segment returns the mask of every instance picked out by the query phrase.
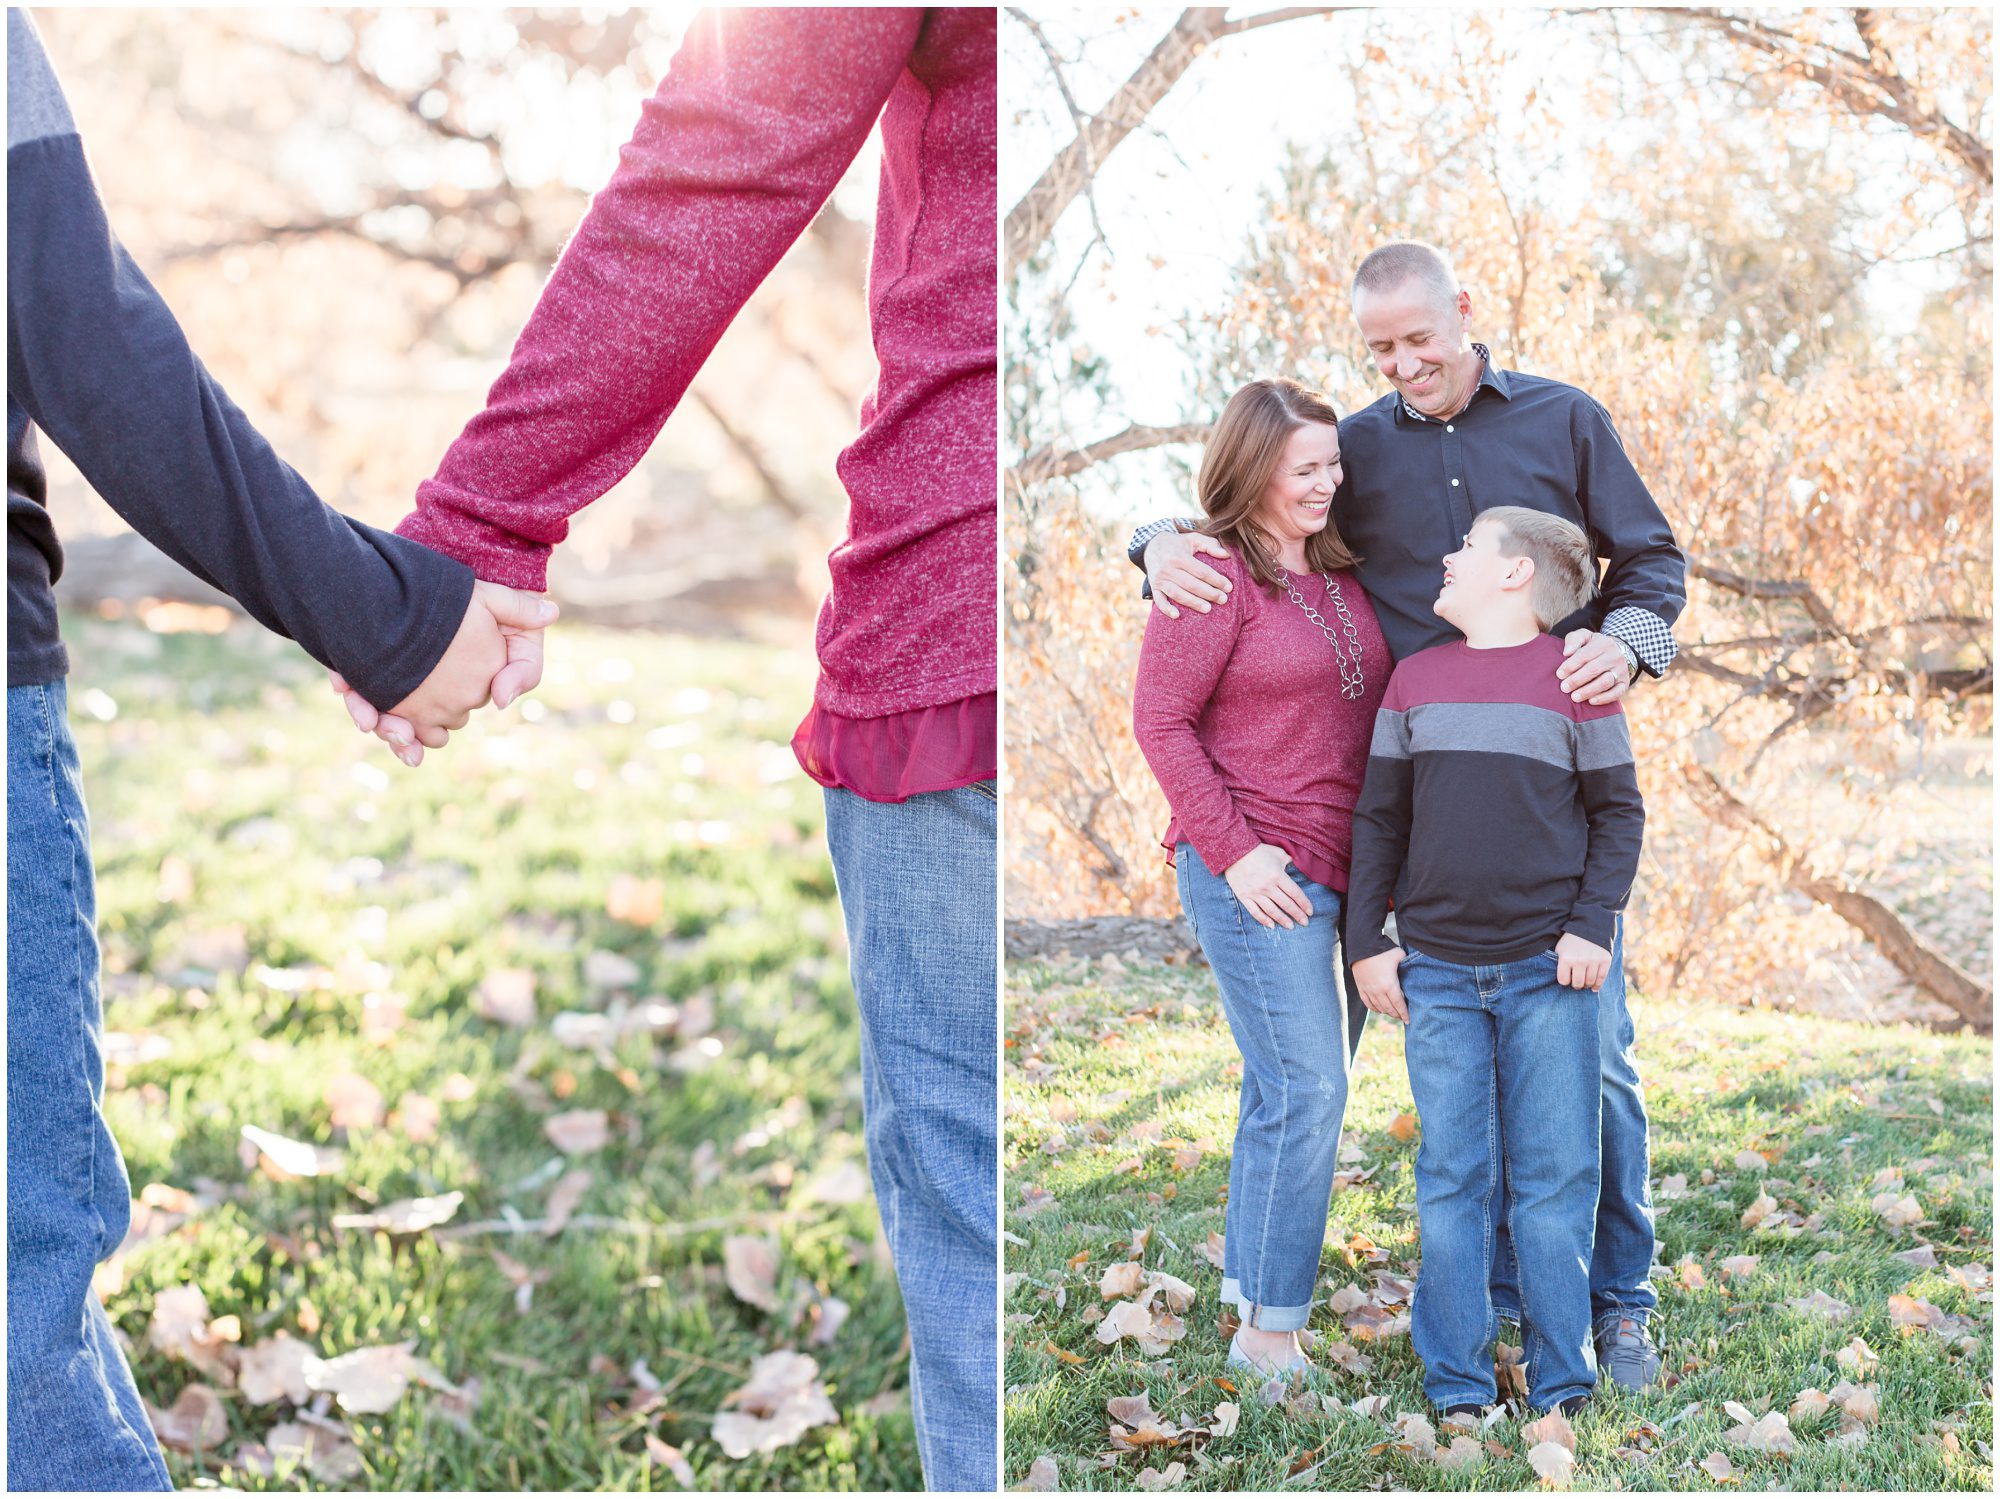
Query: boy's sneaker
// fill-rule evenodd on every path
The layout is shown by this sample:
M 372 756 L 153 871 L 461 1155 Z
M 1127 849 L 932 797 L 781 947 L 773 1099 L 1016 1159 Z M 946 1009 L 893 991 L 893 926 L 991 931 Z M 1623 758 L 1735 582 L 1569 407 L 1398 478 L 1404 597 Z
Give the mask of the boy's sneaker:
M 1485 1414 L 1483 1407 L 1467 1404 L 1450 1406 L 1443 1413 L 1442 1424 L 1463 1426 L 1469 1430 L 1476 1431 Z
M 1652 1387 L 1660 1367 L 1660 1360 L 1647 1335 L 1644 1323 L 1621 1317 L 1604 1321 L 1595 1329 L 1594 1340 L 1600 1376 L 1625 1389 L 1643 1391 Z
M 1578 1394 L 1559 1402 L 1558 1409 L 1563 1416 L 1567 1418 L 1576 1415 L 1588 1406 L 1590 1399 L 1589 1395 Z

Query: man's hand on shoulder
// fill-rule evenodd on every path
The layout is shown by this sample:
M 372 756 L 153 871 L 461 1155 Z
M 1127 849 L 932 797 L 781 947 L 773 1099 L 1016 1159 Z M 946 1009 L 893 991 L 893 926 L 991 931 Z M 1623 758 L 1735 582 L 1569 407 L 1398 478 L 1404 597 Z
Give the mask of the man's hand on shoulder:
M 1175 532 L 1158 536 L 1148 543 L 1143 557 L 1155 607 L 1169 618 L 1180 618 L 1176 603 L 1206 614 L 1214 604 L 1227 600 L 1232 587 L 1231 581 L 1221 573 L 1197 559 L 1196 552 L 1226 559 L 1231 553 L 1221 542 L 1204 534 Z
M 1571 631 L 1564 639 L 1565 655 L 1558 668 L 1560 686 L 1574 701 L 1595 705 L 1618 702 L 1624 697 L 1634 677 L 1626 648 L 1617 638 L 1586 629 Z

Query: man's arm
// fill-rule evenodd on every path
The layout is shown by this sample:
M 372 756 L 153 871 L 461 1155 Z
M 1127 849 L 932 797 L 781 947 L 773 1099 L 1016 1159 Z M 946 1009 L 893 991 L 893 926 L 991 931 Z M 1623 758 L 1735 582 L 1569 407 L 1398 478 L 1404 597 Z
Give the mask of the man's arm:
M 1606 410 L 1588 397 L 1579 402 L 1571 420 L 1579 498 L 1596 552 L 1608 561 L 1599 601 L 1605 612 L 1601 632 L 1630 646 L 1643 672 L 1658 678 L 1678 652 L 1671 630 L 1686 603 L 1686 563 L 1666 519 L 1631 462 Z
M 452 446 L 397 531 L 471 564 L 480 577 L 540 591 L 551 549 L 567 535 L 568 517 L 608 490 L 643 456 L 729 323 L 819 209 L 859 150 L 908 62 L 925 18 L 922 9 L 706 11 L 694 23 L 607 184 L 595 197 L 544 290 L 487 402 Z
M 1231 554 L 1222 543 L 1195 530 L 1197 522 L 1183 518 L 1169 518 L 1141 524 L 1128 544 L 1128 560 L 1148 574 L 1141 595 L 1154 603 L 1156 610 L 1170 618 L 1180 618 L 1179 605 L 1203 613 L 1227 598 L 1233 584 L 1227 576 L 1197 559 L 1197 552 L 1224 559 Z
M 71 460 L 112 508 L 160 549 L 232 597 L 264 626 L 294 639 L 317 659 L 342 671 L 374 703 L 398 704 L 425 682 L 466 619 L 474 581 L 469 570 L 419 546 L 349 519 L 324 505 L 300 476 L 277 456 L 196 358 L 171 312 L 117 240 L 107 220 L 65 100 L 26 13 L 12 9 L 9 25 L 8 394 Z

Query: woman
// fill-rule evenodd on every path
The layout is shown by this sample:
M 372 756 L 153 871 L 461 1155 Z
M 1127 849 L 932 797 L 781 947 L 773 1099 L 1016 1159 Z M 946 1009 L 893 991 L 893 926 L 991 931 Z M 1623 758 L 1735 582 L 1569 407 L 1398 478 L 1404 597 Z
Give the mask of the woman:
M 831 589 L 817 626 L 818 686 L 792 744 L 804 771 L 825 788 L 827 828 L 860 1013 L 869 1166 L 911 1328 L 912 1410 L 929 1488 L 988 1491 L 996 1486 L 997 1063 L 994 1049 L 997 897 L 995 488 L 997 12 L 970 7 L 717 10 L 700 16 L 559 262 L 485 406 L 453 445 L 398 532 L 471 566 L 480 578 L 538 591 L 570 516 L 608 490 L 643 456 L 731 319 L 816 213 L 878 125 L 883 167 L 867 299 L 880 374 L 837 469 L 850 498 L 847 535 L 830 557 Z M 412 762 L 445 739 L 349 696 L 358 725 L 399 741 Z M 516 634 L 493 696 L 503 704 L 539 676 L 539 637 Z
M 1217 563 L 1236 586 L 1212 611 L 1149 617 L 1135 690 L 1134 731 L 1173 813 L 1164 841 L 1174 858 L 1182 907 L 1210 964 L 1244 1065 L 1238 1126 L 1232 1154 L 1222 1295 L 1241 1312 L 1229 1362 L 1277 1371 L 1308 1367 L 1299 1344 L 1316 1281 L 1346 1096 L 1351 1026 L 1335 952 L 1354 807 L 1360 793 L 1374 717 L 1393 665 L 1372 606 L 1351 572 L 1355 560 L 1330 522 L 1330 501 L 1342 477 L 1337 415 L 1325 396 L 1289 379 L 1253 381 L 1230 398 L 1209 442 L 1197 481 L 1206 534 L 1228 543 L 1233 555 Z

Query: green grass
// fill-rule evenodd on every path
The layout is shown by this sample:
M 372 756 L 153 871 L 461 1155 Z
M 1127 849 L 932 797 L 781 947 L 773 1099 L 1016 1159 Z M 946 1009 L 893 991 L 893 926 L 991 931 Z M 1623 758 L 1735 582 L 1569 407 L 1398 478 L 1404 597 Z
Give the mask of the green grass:
M 1651 1124 L 1655 1182 L 1686 1175 L 1688 1195 L 1660 1203 L 1657 1339 L 1674 1385 L 1653 1394 L 1601 1396 L 1577 1422 L 1577 1489 L 1703 1489 L 1717 1485 L 1694 1465 L 1718 1450 L 1731 1455 L 1744 1488 L 1991 1490 L 1991 1305 L 1947 1278 L 1946 1267 L 1991 1263 L 1992 1057 L 1989 1041 L 1727 1008 L 1634 1001 Z M 1187 1464 L 1183 1488 L 1255 1490 L 1294 1487 L 1467 1489 L 1536 1487 L 1518 1425 L 1510 1418 L 1486 1434 L 1509 1450 L 1454 1473 L 1389 1447 L 1398 1413 L 1430 1413 L 1407 1333 L 1355 1345 L 1376 1364 L 1365 1377 L 1321 1365 L 1309 1388 L 1349 1404 L 1369 1393 L 1390 1398 L 1381 1420 L 1264 1403 L 1253 1379 L 1230 1393 L 1217 1324 L 1219 1274 L 1197 1249 L 1222 1227 L 1238 1060 L 1206 970 L 1105 961 L 1011 964 L 1008 974 L 1006 1484 L 1022 1484 L 1036 1458 L 1054 1456 L 1063 1489 L 1133 1489 L 1143 1465 Z M 1414 1277 L 1418 1258 L 1412 1170 L 1417 1146 L 1389 1129 L 1411 1107 L 1398 1027 L 1372 1021 L 1362 1040 L 1343 1147 L 1370 1179 L 1335 1193 L 1320 1296 L 1381 1269 Z M 1725 1400 L 1784 1412 L 1807 1386 L 1829 1392 L 1845 1375 L 1831 1355 L 1857 1335 L 1879 1354 L 1880 1417 L 1857 1448 L 1834 1443 L 1838 1413 L 1793 1420 L 1796 1452 L 1762 1456 L 1725 1444 Z M 1195 1284 L 1186 1335 L 1161 1359 L 1098 1343 L 1089 1315 L 1105 1268 L 1125 1259 L 1138 1229 L 1151 1229 L 1143 1261 Z M 1220 1399 L 1242 1406 L 1235 1434 L 1108 1460 L 1106 1401 L 1140 1393 L 1179 1426 L 1205 1426 Z M 1892 1230 L 1870 1209 L 1876 1172 L 1899 1166 L 1928 1221 Z M 1892 1326 L 1888 1297 L 1902 1292 L 1971 1321 L 1958 1340 Z M 1762 1187 L 1813 1230 L 1752 1232 L 1739 1223 Z M 1836 1325 L 1786 1305 L 1817 1290 L 1855 1308 Z M 1940 1268 L 1922 1270 L 1891 1256 L 1930 1243 Z M 1734 1162 L 1751 1148 L 1783 1151 L 1762 1174 Z M 1330 1339 L 1351 1338 L 1323 1303 L 1310 1325 Z M 1747 1278 L 1725 1274 L 1718 1261 L 1747 1253 L 1762 1257 Z M 1346 1252 L 1358 1234 L 1389 1254 L 1385 1264 Z M 1702 1269 L 1705 1287 L 1691 1291 L 1675 1271 L 1686 1256 Z M 1054 1205 L 1022 1213 L 1027 1187 L 1053 1195 Z M 1204 1147 L 1191 1169 L 1174 1163 L 1186 1145 Z
M 131 1343 L 141 1391 L 162 1408 L 200 1374 L 146 1344 L 155 1295 L 188 1282 L 204 1290 L 212 1317 L 239 1316 L 246 1345 L 285 1328 L 325 1356 L 406 1339 L 449 1380 L 483 1386 L 469 1429 L 452 1425 L 419 1387 L 385 1415 L 344 1417 L 366 1466 L 351 1488 L 644 1490 L 680 1487 L 647 1453 L 647 1434 L 682 1448 L 703 1488 L 896 1490 L 918 1487 L 901 1308 L 869 1198 L 827 1206 L 808 1185 L 862 1159 L 857 1030 L 817 788 L 795 771 L 786 743 L 811 690 L 811 657 L 757 646 L 565 627 L 550 634 L 550 673 L 532 708 L 477 722 L 414 772 L 351 730 L 319 671 L 292 647 L 240 626 L 214 637 L 81 619 L 65 626 L 77 662 L 70 688 L 94 822 L 113 1067 L 106 1107 L 138 1192 L 157 1182 L 214 1200 L 189 1220 L 130 1247 L 109 1275 L 108 1309 Z M 611 1143 L 576 1162 L 594 1174 L 578 1213 L 644 1227 L 406 1240 L 334 1228 L 333 1216 L 423 1194 L 465 1193 L 454 1227 L 541 1213 L 562 1159 L 541 1131 L 552 1110 L 612 1110 Z M 788 1345 L 814 1354 L 842 1419 L 771 1455 L 732 1462 L 708 1436 L 709 1421 L 758 1355 Z M 595 953 L 627 957 L 641 973 L 631 997 L 713 1009 L 706 1054 L 688 1036 L 633 1034 L 604 1056 L 556 1043 L 549 1023 L 560 1011 L 604 1009 L 611 996 L 585 979 Z M 171 1455 L 175 1479 L 281 1490 L 313 1486 L 302 1472 L 258 1479 L 230 1460 L 293 1411 L 227 1394 L 230 1435 L 211 1455 Z M 437 1136 L 414 1141 L 396 1126 L 333 1128 L 325 1081 L 351 1070 L 375 1084 L 391 1109 L 410 1091 L 441 1105 Z M 781 1244 L 777 1315 L 744 1304 L 723 1284 L 722 1238 L 767 1226 Z M 274 1183 L 242 1160 L 244 1124 L 345 1150 L 332 1176 Z M 484 975 L 507 966 L 537 975 L 539 1017 L 523 1030 L 479 1018 L 473 1000 Z M 828 1347 L 809 1347 L 805 1304 L 839 1296 L 853 1311 Z M 379 1042 L 363 1035 L 370 994 L 403 996 L 406 1022 Z M 607 908 L 619 877 L 660 882 L 658 913 Z M 523 1314 L 495 1250 L 545 1276 Z M 649 1410 L 627 1373 L 640 1360 L 664 1388 Z

